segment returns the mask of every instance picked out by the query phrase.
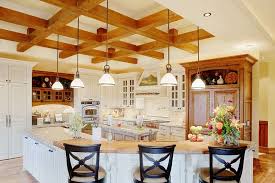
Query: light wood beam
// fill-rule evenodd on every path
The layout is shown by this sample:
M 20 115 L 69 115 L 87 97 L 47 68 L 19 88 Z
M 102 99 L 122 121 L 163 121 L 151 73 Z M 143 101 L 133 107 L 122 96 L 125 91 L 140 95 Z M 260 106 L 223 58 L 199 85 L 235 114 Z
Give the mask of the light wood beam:
M 47 28 L 48 22 L 49 21 L 33 16 L 29 15 L 19 12 L 3 7 L 0 7 L 0 20 L 16 24 L 24 26 L 31 27 L 35 29 L 40 29 L 44 30 Z
M 139 20 L 135 20 L 129 17 L 112 10 L 109 10 L 109 17 L 110 15 L 109 23 L 113 25 L 127 30 L 133 33 L 142 35 L 158 41 L 160 42 L 167 43 L 168 39 L 167 41 L 168 34 L 163 31 L 162 31 L 155 28 L 153 27 L 158 26 L 165 24 L 167 24 L 167 10 L 164 10 L 154 14 L 148 16 Z M 83 15 L 105 22 L 106 20 L 106 11 L 107 11 L 105 7 L 99 5 L 95 7 L 95 8 L 88 11 L 83 11 Z M 183 18 L 176 14 L 172 12 L 170 18 L 172 19 L 171 22 L 176 21 L 181 19 Z M 194 46 L 190 46 L 186 51 L 190 51 Z M 180 49 L 185 49 L 185 47 L 181 45 Z M 153 21 L 150 26 L 149 22 L 155 20 Z M 196 50 L 191 50 L 192 53 Z M 71 6 L 71 8 L 76 8 L 73 6 Z M 129 33 L 126 34 L 129 35 Z
M 25 51 L 30 48 L 34 44 L 36 44 L 40 42 L 54 32 L 54 30 L 57 30 L 65 26 L 65 25 L 81 15 L 70 11 L 70 10 L 63 8 L 65 9 L 62 9 L 52 17 L 48 20 L 47 30 L 36 30 L 32 32 L 29 36 L 31 41 L 27 42 L 22 42 L 17 45 L 17 51 L 21 51 L 21 52 Z M 86 10 L 92 9 L 100 3 L 104 1 L 105 0 L 81 0 L 78 5 L 77 8 L 82 8 Z
M 137 22 L 137 26 L 139 30 L 145 30 L 152 27 L 156 27 L 167 24 L 168 20 L 168 10 L 166 9 L 163 10 L 158 12 L 143 18 L 139 19 Z M 169 18 L 170 22 L 174 22 L 182 19 L 182 17 L 171 11 L 170 12 Z
M 183 44 L 192 42 L 197 40 L 198 39 L 197 34 L 197 30 L 193 31 L 185 33 L 184 33 L 176 37 L 175 44 Z M 199 39 L 201 40 L 210 38 L 214 37 L 213 35 L 203 29 L 199 29 L 199 35 L 200 35 Z

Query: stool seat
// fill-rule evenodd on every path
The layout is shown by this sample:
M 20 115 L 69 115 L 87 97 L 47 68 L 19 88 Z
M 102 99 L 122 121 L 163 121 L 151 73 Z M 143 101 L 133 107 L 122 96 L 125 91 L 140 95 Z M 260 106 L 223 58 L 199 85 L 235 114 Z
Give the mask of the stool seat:
M 210 169 L 208 168 L 201 168 L 198 170 L 199 174 L 199 178 L 201 183 L 210 183 Z M 234 173 L 230 171 L 226 170 L 222 172 L 218 175 L 225 177 L 230 176 L 234 176 Z M 236 183 L 236 181 L 225 181 L 215 180 L 212 182 L 217 183 Z M 213 168 L 213 171 L 214 173 L 218 171 L 219 170 L 221 169 L 218 168 Z
M 165 183 L 167 182 L 166 178 L 162 177 L 160 178 L 145 178 L 143 182 L 146 183 Z M 152 170 L 148 171 L 147 174 L 151 176 L 154 175 L 159 175 L 164 173 L 166 173 L 157 167 Z M 139 167 L 134 171 L 134 175 L 133 175 L 136 182 L 141 182 L 140 169 L 140 167 Z M 149 168 L 148 166 L 144 166 L 145 169 Z
M 87 183 L 87 182 L 91 183 L 96 181 L 94 176 L 92 177 L 86 177 L 74 176 L 71 178 L 71 182 L 76 183 Z M 100 181 L 104 179 L 106 175 L 106 174 L 105 170 L 101 167 L 99 167 L 98 174 L 98 181 Z M 74 171 L 79 174 L 91 173 L 91 171 L 87 168 L 83 166 L 79 168 Z M 91 165 L 90 167 L 93 169 L 95 169 L 95 166 Z

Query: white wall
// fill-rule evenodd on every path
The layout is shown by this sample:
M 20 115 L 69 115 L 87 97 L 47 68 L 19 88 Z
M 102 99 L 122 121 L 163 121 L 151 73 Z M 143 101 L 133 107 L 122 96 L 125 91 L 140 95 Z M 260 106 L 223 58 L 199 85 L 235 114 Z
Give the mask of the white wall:
M 259 120 L 264 120 L 268 121 L 269 135 L 268 137 L 269 141 L 268 148 L 275 148 L 275 135 L 274 131 L 275 127 L 275 60 L 261 60 L 256 63 L 253 67 L 253 111 L 252 118 L 253 116 L 252 132 L 253 130 L 252 140 L 258 143 L 259 133 Z

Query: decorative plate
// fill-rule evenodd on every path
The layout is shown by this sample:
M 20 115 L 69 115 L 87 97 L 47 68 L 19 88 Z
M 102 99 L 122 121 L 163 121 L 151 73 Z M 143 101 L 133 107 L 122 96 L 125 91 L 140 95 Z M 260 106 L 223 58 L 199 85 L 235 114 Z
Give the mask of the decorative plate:
M 49 78 L 47 77 L 46 76 L 44 80 L 46 81 L 44 82 L 49 82 Z
M 225 78 L 225 82 L 228 84 L 232 84 L 237 83 L 238 79 L 238 74 L 235 72 L 228 72 L 230 73 L 226 74 Z

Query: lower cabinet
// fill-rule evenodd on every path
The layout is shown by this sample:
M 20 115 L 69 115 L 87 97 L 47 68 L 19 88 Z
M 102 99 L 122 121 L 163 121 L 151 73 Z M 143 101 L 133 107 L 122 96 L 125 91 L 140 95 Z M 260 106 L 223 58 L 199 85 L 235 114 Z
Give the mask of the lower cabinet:
M 159 131 L 158 135 L 163 136 L 174 136 L 180 138 L 185 138 L 185 133 L 186 133 L 184 128 L 183 127 L 179 127 L 171 126 L 160 125 L 159 127 Z
M 65 151 L 63 150 L 57 150 L 38 142 L 27 136 L 24 136 L 23 141 L 23 165 L 24 169 L 28 171 L 35 179 L 41 183 L 64 183 L 68 181 L 67 165 L 66 164 Z

